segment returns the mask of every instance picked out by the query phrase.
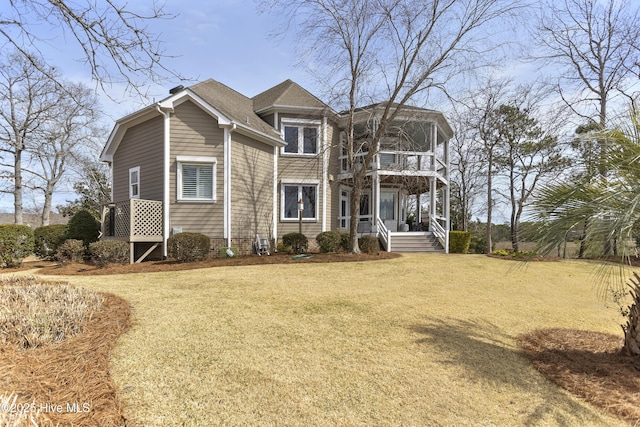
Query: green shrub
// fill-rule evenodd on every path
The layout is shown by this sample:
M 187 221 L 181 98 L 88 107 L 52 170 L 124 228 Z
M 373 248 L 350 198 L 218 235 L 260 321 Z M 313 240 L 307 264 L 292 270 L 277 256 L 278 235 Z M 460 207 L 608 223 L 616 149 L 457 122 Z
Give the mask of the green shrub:
M 320 248 L 320 251 L 325 253 L 328 252 L 337 252 L 341 245 L 341 236 L 338 232 L 334 231 L 328 231 L 320 233 L 316 236 L 316 240 Z
M 20 265 L 23 259 L 33 253 L 34 245 L 34 237 L 33 230 L 29 227 L 25 225 L 9 224 L 0 224 L 0 267 L 15 267 Z
M 200 233 L 186 232 L 171 235 L 167 241 L 168 252 L 169 256 L 180 262 L 189 262 L 206 258 L 209 256 L 210 246 L 210 240 L 208 236 Z
M 368 235 L 365 235 L 360 238 L 358 242 L 360 249 L 362 253 L 371 254 L 377 254 L 379 251 L 379 241 L 377 237 Z
M 276 247 L 276 251 L 282 253 L 290 254 L 292 251 L 291 247 L 286 245 L 282 242 L 278 242 Z
M 123 241 L 115 240 L 104 240 L 91 243 L 89 246 L 89 254 L 94 263 L 97 267 L 102 268 L 110 264 L 127 264 L 130 260 L 129 244 Z
M 303 234 L 297 233 L 289 233 L 282 236 L 283 243 L 291 248 L 292 253 L 299 254 L 307 252 L 308 248 L 308 241 L 307 237 Z
M 457 253 L 464 254 L 468 253 L 471 241 L 472 233 L 463 231 L 450 231 L 449 236 L 449 253 Z
M 350 234 L 348 233 L 341 233 L 340 236 L 340 247 L 343 251 L 348 252 L 350 251 Z
M 34 254 L 43 259 L 51 260 L 55 258 L 55 255 L 58 247 L 65 241 L 66 225 L 62 224 L 56 224 L 39 227 L 34 230 Z
M 55 258 L 59 263 L 66 264 L 72 262 L 78 263 L 83 261 L 86 249 L 82 241 L 77 239 L 68 239 L 58 247 Z
M 80 240 L 83 242 L 84 246 L 88 248 L 89 244 L 97 241 L 99 236 L 100 226 L 99 222 L 86 210 L 81 210 L 74 215 L 70 220 L 67 226 L 67 230 L 64 238 L 68 240 L 71 239 Z
M 500 249 L 502 250 L 496 250 L 492 252 L 493 255 L 505 257 L 510 256 L 512 256 L 512 251 L 504 249 Z

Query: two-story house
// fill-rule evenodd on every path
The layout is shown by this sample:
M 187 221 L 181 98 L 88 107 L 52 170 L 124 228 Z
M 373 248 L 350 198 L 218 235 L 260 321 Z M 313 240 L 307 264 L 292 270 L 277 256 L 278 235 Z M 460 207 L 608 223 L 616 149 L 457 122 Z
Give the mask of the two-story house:
M 131 243 L 132 260 L 140 260 L 152 253 L 157 257 L 166 255 L 166 240 L 174 233 L 189 231 L 202 233 L 210 237 L 213 253 L 227 247 L 238 247 L 241 253 L 251 253 L 256 234 L 277 241 L 285 234 L 299 231 L 299 201 L 303 203 L 301 230 L 313 242 L 318 233 L 329 230 L 345 231 L 349 225 L 350 170 L 346 161 L 341 132 L 345 118 L 290 79 L 250 99 L 217 81 L 211 79 L 187 88 L 175 87 L 166 99 L 117 120 L 100 157 L 111 166 L 112 203 L 103 210 L 102 237 L 120 239 Z M 452 132 L 444 116 L 436 111 L 406 107 L 395 121 L 367 173 L 367 187 L 360 200 L 360 233 L 378 235 L 386 250 L 426 250 L 439 243 L 445 251 L 448 245 L 449 212 L 449 142 Z M 376 126 L 380 105 L 374 105 L 358 110 L 357 125 L 362 139 Z

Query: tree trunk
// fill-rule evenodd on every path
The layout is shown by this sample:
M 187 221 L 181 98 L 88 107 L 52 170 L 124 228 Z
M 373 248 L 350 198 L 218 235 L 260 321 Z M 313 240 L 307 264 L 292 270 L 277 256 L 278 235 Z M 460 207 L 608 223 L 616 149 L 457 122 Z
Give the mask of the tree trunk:
M 21 157 L 22 151 L 16 143 L 15 155 L 14 160 L 14 224 L 23 224 L 23 193 L 22 174 Z
M 350 200 L 350 209 L 349 232 L 349 248 L 351 253 L 361 253 L 358 242 L 358 231 L 360 199 L 362 191 L 362 180 L 358 175 L 362 172 L 356 172 L 354 175 L 354 187 L 352 188 Z
M 50 222 L 50 215 L 52 204 L 52 200 L 54 189 L 54 185 L 47 183 L 44 194 L 44 201 L 41 218 L 42 222 L 42 226 L 48 226 Z
M 492 165 L 492 156 L 490 153 L 488 161 L 487 182 L 487 213 L 486 236 L 487 244 L 486 249 L 486 253 L 489 254 L 492 252 Z
M 631 278 L 629 285 L 631 289 L 630 293 L 633 298 L 633 302 L 629 309 L 627 316 L 627 324 L 622 326 L 624 333 L 624 345 L 622 351 L 623 354 L 636 357 L 640 357 L 640 276 L 634 272 L 634 278 Z

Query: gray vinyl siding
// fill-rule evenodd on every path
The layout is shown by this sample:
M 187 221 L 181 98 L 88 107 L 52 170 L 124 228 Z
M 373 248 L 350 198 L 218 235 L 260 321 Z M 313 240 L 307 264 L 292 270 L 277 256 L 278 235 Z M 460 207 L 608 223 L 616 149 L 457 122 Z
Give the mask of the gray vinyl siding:
M 113 197 L 116 202 L 129 199 L 129 168 L 140 166 L 140 199 L 162 200 L 163 193 L 162 189 L 163 179 L 163 143 L 164 137 L 163 118 L 159 116 L 143 123 L 132 127 L 127 130 L 113 158 Z
M 170 184 L 170 228 L 181 227 L 183 232 L 195 232 L 202 233 L 212 238 L 220 238 L 224 236 L 224 130 L 219 127 L 216 119 L 189 101 L 176 107 L 175 112 L 171 117 Z M 216 157 L 216 185 L 214 189 L 216 196 L 216 202 L 177 202 L 177 184 L 176 179 L 177 167 L 176 156 L 199 156 Z
M 329 125 L 328 127 L 327 138 L 329 147 L 328 162 L 328 171 L 329 179 L 327 191 L 327 230 L 336 230 L 338 227 L 339 205 L 340 183 L 337 179 L 340 165 L 339 158 L 340 149 L 339 144 L 339 131 L 337 126 Z
M 273 147 L 261 143 L 239 134 L 233 132 L 231 150 L 231 229 L 233 238 L 245 238 L 254 239 L 257 233 L 262 237 L 267 237 L 271 228 L 273 207 L 273 170 L 274 164 Z

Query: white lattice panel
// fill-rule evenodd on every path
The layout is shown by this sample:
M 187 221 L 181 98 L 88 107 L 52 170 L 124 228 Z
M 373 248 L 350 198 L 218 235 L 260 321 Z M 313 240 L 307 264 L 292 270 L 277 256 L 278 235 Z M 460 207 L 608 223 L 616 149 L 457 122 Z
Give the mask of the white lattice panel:
M 163 215 L 162 202 L 156 201 L 133 199 L 133 226 L 134 228 L 132 236 L 161 236 L 162 234 Z

